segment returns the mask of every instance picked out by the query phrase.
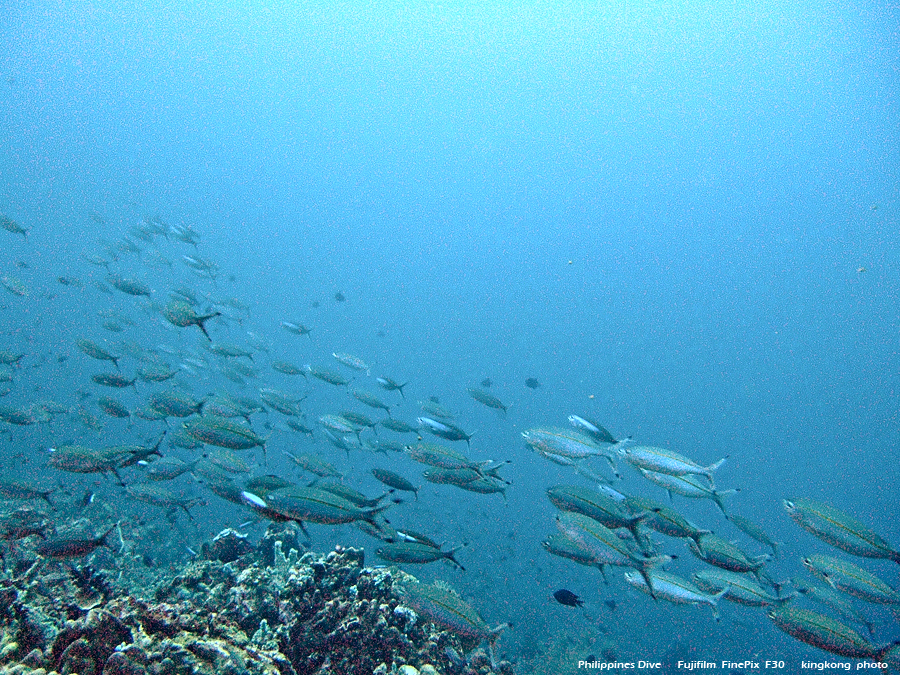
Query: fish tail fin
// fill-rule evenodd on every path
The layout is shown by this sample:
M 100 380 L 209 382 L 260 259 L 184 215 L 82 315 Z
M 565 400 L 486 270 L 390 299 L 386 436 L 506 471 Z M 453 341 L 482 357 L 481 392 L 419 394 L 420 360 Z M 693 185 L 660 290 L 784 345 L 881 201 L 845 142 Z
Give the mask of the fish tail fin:
M 649 574 L 648 567 L 646 565 L 638 570 L 647 586 L 650 595 L 656 602 L 658 599 L 656 595 L 652 580 Z
M 797 591 L 792 591 L 792 592 L 784 596 L 779 597 L 776 602 L 776 604 L 781 605 L 791 601 L 800 595 Z M 870 634 L 874 635 L 870 629 Z
M 726 456 L 718 461 L 704 468 L 704 470 L 711 473 L 721 467 L 726 461 L 729 458 Z
M 721 491 L 713 490 L 713 499 L 727 520 L 729 518 L 723 498 L 739 492 L 739 489 L 730 489 Z
M 727 584 L 720 592 L 713 594 L 710 599 L 712 603 L 716 604 L 726 595 L 727 595 L 731 588 L 731 584 Z
M 107 540 L 109 536 L 114 530 L 118 528 L 119 523 L 117 522 L 105 531 L 98 539 L 100 546 L 104 546 L 108 548 L 112 548 Z
M 447 559 L 456 565 L 461 571 L 466 571 L 465 567 L 455 558 L 455 552 L 459 550 L 465 546 L 465 544 L 461 544 L 445 552 L 444 555 Z
M 165 429 L 158 440 L 153 447 L 149 455 L 154 455 L 162 457 L 162 453 L 158 450 L 165 437 L 168 430 L 169 429 Z
M 52 501 L 50 500 L 49 495 L 51 494 L 51 490 L 41 494 L 40 497 L 42 499 L 50 506 L 52 510 L 56 510 L 56 508 Z

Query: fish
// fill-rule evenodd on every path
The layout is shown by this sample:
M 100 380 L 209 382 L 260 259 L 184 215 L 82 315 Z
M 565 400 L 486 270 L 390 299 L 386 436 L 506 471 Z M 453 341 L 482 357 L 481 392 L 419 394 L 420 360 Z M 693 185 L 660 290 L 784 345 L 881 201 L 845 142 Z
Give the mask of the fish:
M 344 386 L 349 384 L 351 380 L 335 372 L 325 368 L 306 365 L 304 368 L 307 374 L 330 384 L 337 386 Z
M 388 470 L 377 468 L 371 470 L 372 475 L 380 482 L 388 486 L 397 490 L 405 491 L 414 493 L 416 500 L 418 496 L 417 494 L 419 489 L 410 482 L 398 474 Z
M 322 482 L 316 481 L 313 487 L 327 491 L 349 501 L 355 505 L 362 508 L 370 508 L 378 506 L 386 497 L 393 493 L 392 489 L 375 498 L 370 498 L 356 490 L 341 483 L 331 482 Z
M 480 383 L 482 387 L 489 388 L 492 386 L 492 380 L 489 378 L 484 378 Z
M 181 242 L 192 245 L 196 248 L 199 241 L 199 233 L 189 225 L 184 224 L 168 225 L 168 235 Z
M 419 583 L 397 583 L 395 587 L 403 603 L 425 619 L 455 634 L 461 638 L 487 642 L 492 667 L 496 667 L 493 648 L 501 633 L 509 624 L 501 624 L 491 629 L 476 611 L 451 590 L 439 586 Z
M 566 466 L 575 466 L 578 461 L 593 457 L 600 457 L 606 460 L 616 477 L 620 477 L 611 450 L 603 447 L 582 431 L 556 427 L 536 427 L 527 429 L 521 433 L 527 445 L 543 457 L 555 463 Z
M 630 547 L 627 542 L 619 538 L 613 531 L 591 518 L 580 513 L 564 512 L 556 516 L 557 527 L 563 534 L 579 544 L 593 554 L 598 565 L 607 565 L 631 567 L 637 569 L 644 578 L 652 596 L 654 595 L 654 588 L 649 573 L 651 568 L 674 559 L 671 555 L 648 556 Z
M 26 483 L 14 480 L 0 480 L 0 498 L 10 500 L 22 500 L 41 499 L 47 503 L 52 508 L 56 508 L 49 497 L 53 493 L 53 489 L 45 490 Z
M 306 376 L 306 372 L 300 367 L 285 361 L 273 360 L 270 364 L 271 368 L 277 372 L 287 375 L 299 375 Z
M 246 489 L 262 497 L 270 492 L 281 488 L 290 487 L 295 487 L 295 485 L 289 481 L 276 475 L 270 474 L 256 477 L 249 479 L 246 484 Z
M 735 514 L 731 514 L 728 519 L 742 532 L 751 538 L 764 545 L 768 546 L 772 549 L 773 555 L 777 557 L 779 542 L 775 542 L 761 527 L 752 521 Z
M 334 352 L 332 355 L 338 362 L 355 370 L 364 371 L 368 374 L 370 373 L 370 368 L 368 364 L 360 358 L 350 354 Z
M 887 559 L 900 564 L 900 552 L 874 531 L 855 519 L 833 507 L 807 498 L 783 499 L 783 505 L 789 516 L 801 527 L 823 541 L 839 549 L 856 556 L 880 559 Z
M 186 418 L 196 414 L 201 414 L 206 399 L 196 399 L 186 394 L 173 390 L 168 391 L 156 392 L 151 395 L 148 400 L 148 405 L 149 409 L 159 413 L 166 417 L 173 417 Z
M 383 389 L 390 391 L 399 391 L 402 398 L 404 398 L 403 389 L 409 382 L 405 382 L 401 384 L 386 376 L 376 377 L 376 381 Z
M 299 407 L 299 403 L 303 401 L 305 397 L 297 398 L 285 392 L 270 388 L 261 388 L 259 391 L 263 403 L 273 409 L 285 415 L 295 417 L 300 416 L 302 412 Z
M 605 427 L 587 418 L 573 414 L 568 416 L 568 421 L 576 428 L 588 433 L 594 440 L 602 443 L 615 444 L 620 443 Z
M 114 373 L 100 373 L 91 376 L 91 380 L 95 383 L 104 386 L 115 388 L 136 387 L 136 382 L 137 378 L 129 379 L 120 374 Z
M 445 446 L 432 443 L 417 443 L 419 444 L 406 446 L 406 454 L 414 460 L 427 465 L 439 468 L 450 469 L 473 468 L 479 471 L 483 463 L 474 462 L 460 453 Z
M 573 460 L 578 460 L 595 456 L 610 458 L 608 452 L 600 446 L 588 435 L 577 430 L 554 427 L 537 427 L 524 430 L 521 434 L 528 446 L 539 452 L 545 452 L 551 455 Z
M 798 640 L 828 652 L 849 658 L 871 659 L 880 663 L 884 657 L 898 642 L 880 646 L 874 645 L 850 628 L 824 615 L 798 607 L 787 606 L 770 609 L 767 613 L 768 618 L 782 631 Z
M 561 533 L 552 533 L 546 539 L 541 542 L 542 547 L 549 553 L 553 555 L 571 560 L 581 565 L 589 567 L 598 567 L 605 576 L 605 566 L 603 562 L 598 560 L 595 554 L 590 551 L 589 549 Z
M 706 594 L 692 582 L 676 575 L 651 569 L 645 576 L 635 571 L 626 571 L 624 576 L 627 583 L 633 587 L 644 592 L 650 593 L 652 587 L 652 595 L 657 599 L 662 599 L 674 604 L 707 605 L 711 607 L 714 617 L 717 621 L 721 618 L 718 609 L 718 602 L 729 592 L 729 586 L 714 594 Z
M 90 357 L 99 360 L 105 360 L 112 361 L 118 370 L 118 360 L 122 358 L 121 356 L 116 356 L 106 350 L 96 343 L 84 338 L 77 338 L 76 343 L 77 348 Z
M 446 483 L 451 484 L 464 490 L 480 494 L 494 494 L 499 493 L 506 500 L 506 491 L 510 482 L 491 476 L 486 476 L 470 481 L 464 481 L 455 483 L 445 479 Z M 451 472 L 454 470 L 448 470 L 438 470 L 441 472 Z
M 625 447 L 619 447 L 616 451 L 623 459 L 636 468 L 674 476 L 695 475 L 705 476 L 710 481 L 710 486 L 714 487 L 713 472 L 723 464 L 727 458 L 722 459 L 706 467 L 700 465 L 680 454 L 663 448 L 647 446 L 629 446 Z
M 7 275 L 0 277 L 0 283 L 11 293 L 19 297 L 27 297 L 29 294 L 27 287 L 18 279 L 10 275 Z
M 695 527 L 675 510 L 656 501 L 648 498 L 629 495 L 624 497 L 623 503 L 626 508 L 633 512 L 648 512 L 647 517 L 641 522 L 655 531 L 668 536 L 678 538 L 690 538 L 695 540 L 702 534 L 707 534 L 711 531 Z
M 496 397 L 488 392 L 474 387 L 467 387 L 466 390 L 472 398 L 488 407 L 499 410 L 503 413 L 507 412 L 509 406 L 506 405 Z
M 4 215 L 0 214 L 0 226 L 5 230 L 14 234 L 21 234 L 23 238 L 27 239 L 28 230 L 12 219 Z
M 151 480 L 156 481 L 167 481 L 172 480 L 185 473 L 191 471 L 196 462 L 188 463 L 176 457 L 163 457 L 157 461 L 147 464 L 146 476 Z
M 311 329 L 307 327 L 300 323 L 286 321 L 282 321 L 280 324 L 282 328 L 283 328 L 289 332 L 302 336 L 305 335 L 310 335 Z
M 111 332 L 118 333 L 123 332 L 124 328 L 118 323 L 114 321 L 110 320 L 106 320 L 102 322 L 102 327 Z
M 6 350 L 0 350 L 0 364 L 7 365 L 17 365 L 25 355 L 24 353 L 11 352 Z
M 159 363 L 145 365 L 138 369 L 137 373 L 137 377 L 143 381 L 150 382 L 162 382 L 170 379 L 176 375 L 178 371 L 171 368 L 168 364 Z
M 427 417 L 418 417 L 417 422 L 420 426 L 425 429 L 430 433 L 446 440 L 455 441 L 465 441 L 468 445 L 473 434 L 469 434 L 458 427 L 447 422 L 443 422 Z
M 193 517 L 188 509 L 204 503 L 201 498 L 187 498 L 179 496 L 162 486 L 148 483 L 139 483 L 127 487 L 126 491 L 130 496 L 139 501 L 166 508 L 174 507 L 182 509 L 192 521 Z
M 437 484 L 443 484 L 459 486 L 463 486 L 484 477 L 481 472 L 477 468 L 469 467 L 464 468 L 431 470 L 423 472 L 423 477 L 430 482 Z
M 530 377 L 525 379 L 525 386 L 532 389 L 536 389 L 541 386 L 540 382 L 536 378 Z
M 717 594 L 725 591 L 724 598 L 738 604 L 755 607 L 778 606 L 795 599 L 798 594 L 794 593 L 781 597 L 773 596 L 753 580 L 745 575 L 722 569 L 708 569 L 695 572 L 692 576 L 694 583 L 705 593 Z
M 383 560 L 390 562 L 413 564 L 424 564 L 445 559 L 451 562 L 464 572 L 464 567 L 457 561 L 453 554 L 463 546 L 459 546 L 447 551 L 442 551 L 440 548 L 416 541 L 402 541 L 400 542 L 388 543 L 376 550 L 376 555 Z
M 725 507 L 724 497 L 737 493 L 738 489 L 720 490 L 708 486 L 698 477 L 692 474 L 674 476 L 669 474 L 639 469 L 642 476 L 666 489 L 670 495 L 670 499 L 673 493 L 689 498 L 703 498 L 712 500 L 727 518 L 728 514 Z
M 204 458 L 217 467 L 229 473 L 236 474 L 247 474 L 251 472 L 251 467 L 233 452 L 226 448 L 218 447 L 214 447 L 204 454 Z
M 209 341 L 213 341 L 206 329 L 205 322 L 211 319 L 221 315 L 221 312 L 215 311 L 204 314 L 197 314 L 191 305 L 186 302 L 179 300 L 170 300 L 164 307 L 162 312 L 167 321 L 177 327 L 188 327 L 194 325 L 200 328 Z
M 320 524 L 343 524 L 361 520 L 369 522 L 377 527 L 376 516 L 392 505 L 390 504 L 367 508 L 359 508 L 351 502 L 327 491 L 315 488 L 282 488 L 268 493 L 264 499 L 266 507 L 278 514 L 291 520 Z
M 0 421 L 19 426 L 28 426 L 34 424 L 38 421 L 36 417 L 32 411 L 5 406 L 0 406 Z
M 101 535 L 95 538 L 63 538 L 45 541 L 40 543 L 35 547 L 35 551 L 43 557 L 57 559 L 71 559 L 85 556 L 102 546 L 109 547 L 107 538 L 118 525 L 114 525 Z
M 245 357 L 252 361 L 253 357 L 253 352 L 237 345 L 225 343 L 214 342 L 210 342 L 207 348 L 210 352 L 222 357 L 229 358 Z
M 182 255 L 182 262 L 194 273 L 199 277 L 214 280 L 218 274 L 220 267 L 217 263 L 200 257 L 196 255 Z
M 436 397 L 431 397 L 427 400 L 418 402 L 420 409 L 432 417 L 436 417 L 442 420 L 455 420 L 455 415 L 450 411 L 441 405 L 440 405 Z
M 339 291 L 334 294 L 334 297 L 335 301 L 341 303 L 346 301 L 346 297 L 344 295 L 341 291 Z
M 808 600 L 822 604 L 833 610 L 844 619 L 857 622 L 864 626 L 872 638 L 875 634 L 873 622 L 867 618 L 855 607 L 847 596 L 830 586 L 822 587 L 809 584 L 803 579 L 795 577 L 792 581 L 797 593 L 801 594 Z
M 359 389 L 351 389 L 349 394 L 359 401 L 368 406 L 377 409 L 384 409 L 390 418 L 390 407 L 373 394 L 365 390 Z
M 826 582 L 833 588 L 863 600 L 871 603 L 896 605 L 900 604 L 900 591 L 893 588 L 876 576 L 852 563 L 829 556 L 821 555 L 813 555 L 803 558 L 802 564 L 810 573 Z
M 405 452 L 405 446 L 402 442 L 393 440 L 367 439 L 363 443 L 374 452 L 386 454 L 389 452 Z
M 389 418 L 388 419 L 384 419 L 379 422 L 380 425 L 390 430 L 400 433 L 417 433 L 418 429 L 402 421 Z
M 319 423 L 327 429 L 339 434 L 348 433 L 358 434 L 362 430 L 363 426 L 355 423 L 341 415 L 327 414 L 319 417 Z
M 612 530 L 620 528 L 627 528 L 639 539 L 638 525 L 651 515 L 651 511 L 644 510 L 637 513 L 630 513 L 611 498 L 604 494 L 583 486 L 567 485 L 558 485 L 547 489 L 546 493 L 552 504 L 562 511 L 579 513 L 591 518 Z
M 127 407 L 115 398 L 104 396 L 100 396 L 97 400 L 98 407 L 109 416 L 117 418 L 127 418 L 131 416 L 131 414 Z
M 695 539 L 686 539 L 686 543 L 690 549 L 697 557 L 714 566 L 734 572 L 742 573 L 749 572 L 757 573 L 769 559 L 769 555 L 764 555 L 754 558 L 749 557 L 737 547 L 714 533 L 702 533 Z
M 377 423 L 367 416 L 363 414 L 352 411 L 342 411 L 339 416 L 351 424 L 359 427 L 360 429 L 365 428 L 370 428 L 377 434 L 375 427 Z
M 226 418 L 210 415 L 203 415 L 184 422 L 183 426 L 190 435 L 203 443 L 233 450 L 250 449 L 254 447 L 262 447 L 264 452 L 267 438 L 263 438 L 256 434 L 250 427 L 241 425 Z
M 120 291 L 129 295 L 136 296 L 151 296 L 151 289 L 146 285 L 139 281 L 119 276 L 120 275 L 108 274 L 105 280 L 108 284 Z
M 565 606 L 572 607 L 581 607 L 585 603 L 576 594 L 566 589 L 558 589 L 553 594 L 553 598 L 559 603 Z
M 50 449 L 51 454 L 49 464 L 56 469 L 72 473 L 98 473 L 102 474 L 113 473 L 121 485 L 122 481 L 118 473 L 123 457 L 118 453 L 112 453 L 83 446 L 62 445 Z
M 304 470 L 320 477 L 330 477 L 343 478 L 343 474 L 336 469 L 333 465 L 313 455 L 305 454 L 295 454 L 285 451 L 284 454 L 293 462 L 299 466 Z
M 398 541 L 416 542 L 430 546 L 430 547 L 440 549 L 441 545 L 426 535 L 412 530 L 408 528 L 404 528 L 399 530 L 393 530 L 393 537 Z

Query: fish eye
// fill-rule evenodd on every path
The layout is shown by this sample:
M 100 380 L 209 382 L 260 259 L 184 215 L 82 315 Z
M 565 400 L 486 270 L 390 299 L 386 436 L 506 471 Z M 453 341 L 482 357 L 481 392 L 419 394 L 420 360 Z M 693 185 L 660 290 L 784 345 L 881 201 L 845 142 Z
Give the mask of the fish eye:
M 795 506 L 793 502 L 789 500 L 784 500 L 784 504 L 786 508 L 793 509 Z

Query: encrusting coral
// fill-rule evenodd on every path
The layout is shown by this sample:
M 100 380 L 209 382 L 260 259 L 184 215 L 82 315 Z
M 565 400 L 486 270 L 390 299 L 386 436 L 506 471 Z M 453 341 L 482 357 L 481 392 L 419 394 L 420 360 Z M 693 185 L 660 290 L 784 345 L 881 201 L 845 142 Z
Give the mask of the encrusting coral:
M 153 589 L 140 594 L 107 583 L 103 576 L 86 567 L 76 570 L 60 564 L 47 564 L 29 576 L 0 580 L 0 674 L 52 673 L 88 675 L 365 675 L 379 674 L 468 675 L 512 674 L 511 664 L 501 661 L 493 670 L 486 655 L 476 649 L 467 660 L 458 656 L 472 646 L 405 609 L 393 585 L 412 578 L 396 568 L 365 568 L 363 550 L 339 547 L 326 555 L 309 552 L 299 555 L 288 530 L 271 530 L 257 547 L 247 553 L 246 540 L 233 533 L 223 534 L 202 550 L 208 559 L 196 559 L 184 565 L 176 576 L 158 582 Z

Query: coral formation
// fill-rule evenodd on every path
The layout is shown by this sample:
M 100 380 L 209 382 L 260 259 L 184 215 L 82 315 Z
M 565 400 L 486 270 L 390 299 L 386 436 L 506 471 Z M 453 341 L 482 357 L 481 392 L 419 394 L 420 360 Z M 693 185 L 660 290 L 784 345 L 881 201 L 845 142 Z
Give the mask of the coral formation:
M 0 674 L 75 673 L 82 675 L 320 675 L 469 675 L 512 674 L 510 663 L 500 662 L 493 671 L 486 653 L 476 649 L 466 659 L 458 656 L 475 647 L 421 619 L 404 606 L 393 585 L 413 578 L 394 568 L 365 568 L 363 550 L 339 547 L 326 555 L 283 548 L 296 542 L 289 529 L 272 528 L 254 550 L 234 557 L 247 543 L 233 532 L 224 533 L 204 549 L 209 559 L 196 559 L 182 566 L 175 576 L 160 580 L 150 592 L 138 595 L 109 582 L 104 575 L 87 568 L 77 570 L 58 563 L 42 564 L 28 574 L 0 581 Z

